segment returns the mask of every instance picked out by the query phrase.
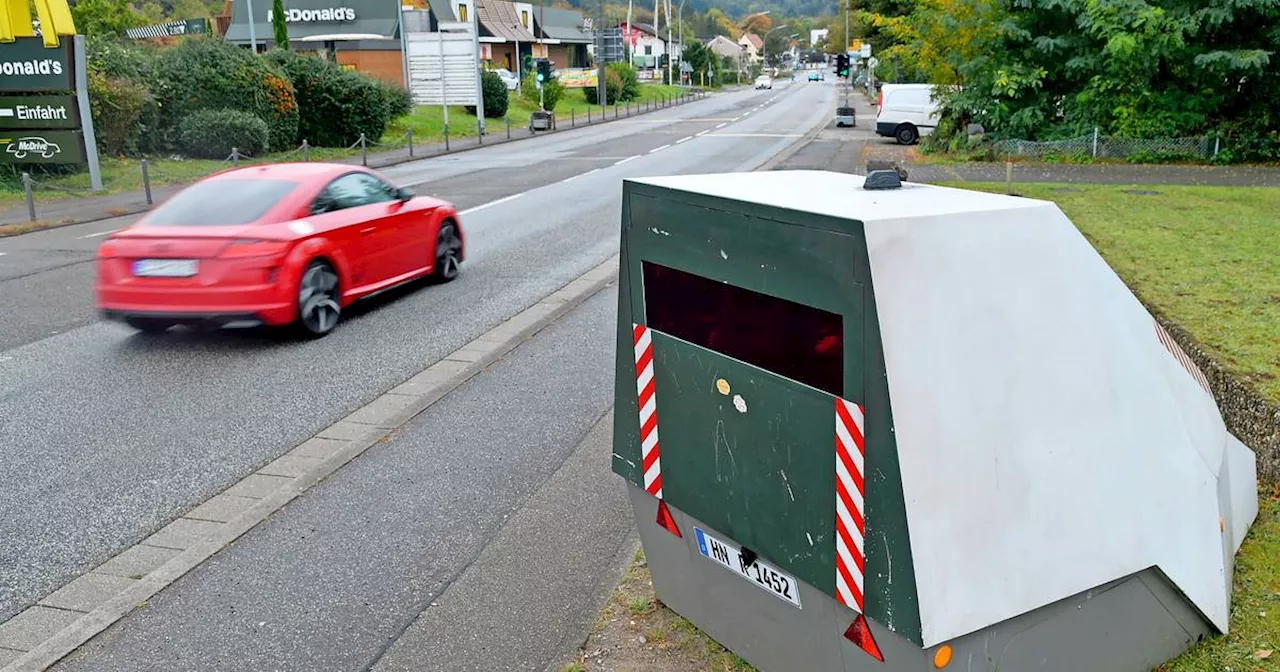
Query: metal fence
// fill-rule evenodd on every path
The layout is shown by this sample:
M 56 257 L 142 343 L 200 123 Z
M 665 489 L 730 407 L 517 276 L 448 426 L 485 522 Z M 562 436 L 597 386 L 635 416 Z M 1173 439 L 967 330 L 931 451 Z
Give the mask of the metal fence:
M 1051 157 L 1074 158 L 1100 158 L 1129 159 L 1147 157 L 1154 159 L 1184 158 L 1189 159 L 1214 159 L 1222 147 L 1219 138 L 1212 136 L 1177 138 L 1143 139 L 1103 136 L 1096 129 L 1094 133 L 1063 140 L 1043 141 L 1013 140 L 1001 140 L 994 143 L 995 150 L 1005 155 L 1040 158 Z

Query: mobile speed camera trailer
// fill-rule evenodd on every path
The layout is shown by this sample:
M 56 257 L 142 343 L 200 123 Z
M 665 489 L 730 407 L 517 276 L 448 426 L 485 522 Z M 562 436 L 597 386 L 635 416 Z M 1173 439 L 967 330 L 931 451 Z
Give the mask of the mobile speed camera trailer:
M 1207 634 L 1227 631 L 1233 557 L 1257 513 L 1254 453 L 1227 432 L 1203 376 L 1056 206 L 1049 202 L 908 183 L 884 190 L 865 190 L 863 177 L 822 172 L 783 171 L 626 180 L 623 197 L 613 470 L 625 479 L 658 599 L 762 671 L 992 671 L 1133 672 L 1150 670 Z

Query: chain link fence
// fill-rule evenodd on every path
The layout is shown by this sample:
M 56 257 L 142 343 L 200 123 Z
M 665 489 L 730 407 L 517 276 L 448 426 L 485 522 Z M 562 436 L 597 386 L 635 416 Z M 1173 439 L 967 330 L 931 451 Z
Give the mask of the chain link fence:
M 1050 141 L 1000 140 L 993 143 L 994 150 L 1002 155 L 1033 158 L 1100 159 L 1142 160 L 1149 161 L 1172 160 L 1211 160 L 1217 157 L 1221 149 L 1220 139 L 1213 136 L 1175 138 L 1141 139 L 1106 136 L 1096 132 L 1068 139 Z

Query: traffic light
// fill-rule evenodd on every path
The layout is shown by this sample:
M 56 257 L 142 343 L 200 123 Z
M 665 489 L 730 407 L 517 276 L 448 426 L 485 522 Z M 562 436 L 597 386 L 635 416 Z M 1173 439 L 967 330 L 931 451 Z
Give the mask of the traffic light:
M 836 68 L 838 76 L 847 78 L 849 75 L 850 63 L 850 59 L 848 55 L 843 53 L 837 55 L 837 66 Z
M 547 59 L 539 59 L 536 63 L 537 70 L 536 73 L 536 78 L 539 83 L 544 83 L 550 80 L 552 75 L 551 62 Z

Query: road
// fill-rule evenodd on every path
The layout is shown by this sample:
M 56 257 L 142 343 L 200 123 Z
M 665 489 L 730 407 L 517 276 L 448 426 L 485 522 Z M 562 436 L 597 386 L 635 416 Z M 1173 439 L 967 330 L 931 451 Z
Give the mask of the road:
M 139 540 L 483 332 L 529 306 L 617 252 L 622 177 L 751 170 L 799 140 L 802 133 L 829 118 L 835 92 L 830 83 L 798 83 L 767 92 L 739 91 L 624 121 L 397 166 L 385 171 L 392 179 L 459 204 L 469 237 L 469 259 L 457 283 L 399 291 L 350 313 L 334 335 L 306 344 L 257 335 L 175 332 L 153 339 L 98 320 L 91 306 L 92 253 L 104 234 L 131 220 L 107 220 L 0 240 L 0 456 L 0 623 Z M 394 644 L 431 620 L 418 612 L 448 585 L 467 589 L 468 571 L 502 548 L 524 548 L 547 531 L 530 522 L 522 537 L 512 527 L 532 501 L 564 502 L 566 469 L 601 476 L 574 480 L 573 497 L 600 504 L 608 514 L 561 526 L 564 544 L 589 527 L 603 536 L 586 554 L 580 537 L 553 556 L 588 567 L 582 584 L 549 581 L 573 596 L 603 589 L 603 568 L 623 545 L 618 483 L 606 475 L 607 436 L 593 429 L 610 404 L 612 300 L 597 296 L 481 378 L 451 395 L 390 440 L 159 596 L 148 616 L 171 600 L 174 617 L 154 622 L 135 613 L 66 662 L 69 669 L 361 669 L 380 661 L 387 670 L 414 658 L 413 639 Z M 135 649 L 128 638 L 157 622 L 169 628 Z M 451 623 L 468 623 L 466 605 L 443 601 Z M 584 612 L 565 614 L 561 637 Z M 549 633 L 542 660 L 558 643 Z M 378 508 L 361 498 L 381 496 Z M 216 657 L 234 652 L 240 663 Z M 224 616 L 227 628 L 209 627 Z

